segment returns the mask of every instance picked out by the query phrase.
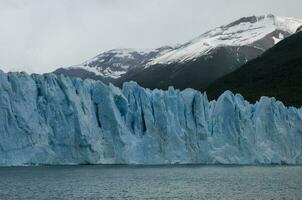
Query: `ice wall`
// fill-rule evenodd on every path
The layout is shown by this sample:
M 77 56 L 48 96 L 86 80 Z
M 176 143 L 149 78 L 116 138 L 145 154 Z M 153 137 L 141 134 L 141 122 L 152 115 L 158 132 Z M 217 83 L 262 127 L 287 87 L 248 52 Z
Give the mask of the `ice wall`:
M 209 102 L 206 95 L 191 89 L 181 91 L 171 88 L 167 91 L 144 89 L 133 82 L 125 83 L 122 90 L 111 85 L 108 86 L 100 82 L 89 80 L 72 79 L 64 76 L 46 75 L 28 75 L 24 73 L 4 73 L 0 71 L 0 165 L 49 164 L 164 164 L 176 163 L 233 164 L 266 164 L 275 163 L 302 164 L 302 109 L 288 108 L 273 98 L 262 97 L 256 104 L 251 104 L 244 100 L 242 96 L 227 91 L 216 101 Z

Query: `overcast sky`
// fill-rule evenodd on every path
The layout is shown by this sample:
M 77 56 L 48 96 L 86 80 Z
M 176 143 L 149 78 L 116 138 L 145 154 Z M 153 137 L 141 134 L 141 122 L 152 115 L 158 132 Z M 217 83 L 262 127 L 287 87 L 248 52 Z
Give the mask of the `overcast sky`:
M 78 64 L 104 51 L 116 48 L 155 48 L 164 45 L 171 45 L 185 42 L 212 28 L 228 23 L 244 16 L 257 15 L 272 13 L 276 15 L 302 18 L 302 0 L 0 0 L 0 69 L 7 71 L 23 71 L 40 73 L 49 72 L 59 67 Z

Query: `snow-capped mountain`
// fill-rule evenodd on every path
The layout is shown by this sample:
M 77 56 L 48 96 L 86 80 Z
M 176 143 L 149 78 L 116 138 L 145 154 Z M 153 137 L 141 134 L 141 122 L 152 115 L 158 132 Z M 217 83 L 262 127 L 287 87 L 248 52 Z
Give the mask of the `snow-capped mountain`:
M 119 78 L 127 72 L 127 71 L 137 67 L 142 67 L 153 58 L 162 54 L 172 49 L 172 47 L 165 46 L 154 50 L 145 50 L 123 49 L 115 49 L 102 53 L 95 57 L 81 64 L 65 68 L 61 68 L 55 71 L 55 73 L 62 73 L 73 76 L 78 76 L 84 78 L 89 78 L 98 79 L 103 78 L 103 80 L 107 79 L 110 80 Z
M 120 87 L 124 82 L 134 80 L 144 87 L 165 89 L 172 85 L 177 88 L 182 89 L 190 87 L 200 90 L 204 90 L 209 84 L 229 73 L 237 69 L 248 61 L 257 57 L 283 39 L 294 33 L 302 24 L 302 20 L 288 17 L 280 17 L 269 14 L 264 16 L 254 16 L 242 18 L 227 25 L 218 27 L 205 33 L 198 37 L 184 44 L 173 47 L 162 47 L 154 50 L 142 51 L 130 49 L 118 49 L 105 52 L 81 64 L 66 68 L 61 68 L 55 71 L 55 73 L 84 78 L 91 78 L 113 83 Z
M 298 27 L 302 25 L 302 20 L 285 17 L 279 17 L 272 15 L 260 16 L 245 17 L 238 20 L 227 25 L 216 28 L 178 47 L 155 58 L 146 64 L 145 68 L 140 68 L 134 71 L 130 71 L 120 78 L 119 86 L 124 82 L 132 80 L 137 82 L 144 87 L 166 89 L 171 85 L 180 89 L 184 89 L 189 87 L 203 91 L 207 86 L 216 80 L 228 74 L 237 69 L 247 62 L 257 57 L 283 39 L 294 33 Z
M 260 49 L 264 51 L 280 41 L 290 34 L 295 33 L 298 27 L 302 25 L 302 20 L 293 18 L 284 17 L 280 17 L 269 14 L 265 16 L 255 16 L 242 18 L 225 26 L 221 26 L 201 35 L 202 36 L 196 38 L 185 44 L 160 56 L 155 58 L 152 62 L 148 63 L 148 66 L 156 64 L 167 64 L 179 62 L 185 62 L 209 53 L 214 49 L 221 46 L 251 46 Z M 266 41 L 260 41 L 264 39 Z

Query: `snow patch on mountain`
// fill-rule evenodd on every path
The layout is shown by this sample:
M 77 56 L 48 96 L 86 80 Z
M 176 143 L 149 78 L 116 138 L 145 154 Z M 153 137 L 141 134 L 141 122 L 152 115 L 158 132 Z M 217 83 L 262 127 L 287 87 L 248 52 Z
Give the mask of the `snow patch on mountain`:
M 296 31 L 297 32 L 302 31 L 302 25 L 299 27 L 298 28 Z
M 126 73 L 128 68 L 129 68 L 129 65 L 124 65 L 118 61 L 123 60 L 131 60 L 135 58 L 132 55 L 133 52 L 138 53 L 142 55 L 146 54 L 148 52 L 140 51 L 138 52 L 132 49 L 115 49 L 101 54 L 93 58 L 88 60 L 83 63 L 82 64 L 69 67 L 69 69 L 78 68 L 86 70 L 90 72 L 92 72 L 98 76 L 100 76 L 112 78 L 119 78 L 121 75 Z M 117 61 L 116 62 L 112 64 L 112 67 L 108 67 L 102 66 L 102 63 L 113 61 L 113 59 L 117 59 Z M 112 57 L 108 59 L 108 54 L 112 54 Z M 98 62 L 98 65 L 93 64 Z
M 284 35 L 281 33 L 280 32 L 278 37 L 273 36 L 274 44 L 276 44 L 282 40 L 284 39 Z
M 79 65 L 72 66 L 65 69 L 83 69 L 87 71 L 91 72 L 98 76 L 102 76 L 102 77 L 115 79 L 120 78 L 123 74 L 127 73 L 131 69 L 137 67 L 142 66 L 156 56 L 160 55 L 171 49 L 173 47 L 161 47 L 163 48 L 145 50 L 139 49 L 140 50 L 130 49 L 115 49 L 102 53 L 95 57 Z

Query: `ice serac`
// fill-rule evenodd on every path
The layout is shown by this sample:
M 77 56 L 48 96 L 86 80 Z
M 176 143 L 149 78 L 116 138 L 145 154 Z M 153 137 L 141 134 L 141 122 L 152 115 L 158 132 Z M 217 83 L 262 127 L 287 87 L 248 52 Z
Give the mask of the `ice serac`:
M 170 88 L 166 91 L 144 89 L 133 82 L 125 83 L 122 89 L 97 81 L 68 78 L 64 76 L 46 75 L 28 75 L 24 73 L 4 73 L 0 71 L 0 166 L 14 165 L 57 164 L 169 164 L 173 163 L 236 164 L 266 164 L 277 163 L 302 164 L 302 110 L 292 107 L 288 108 L 273 98 L 263 97 L 254 105 L 244 100 L 242 96 L 226 91 L 217 101 L 208 101 L 206 94 L 190 89 L 181 91 Z

